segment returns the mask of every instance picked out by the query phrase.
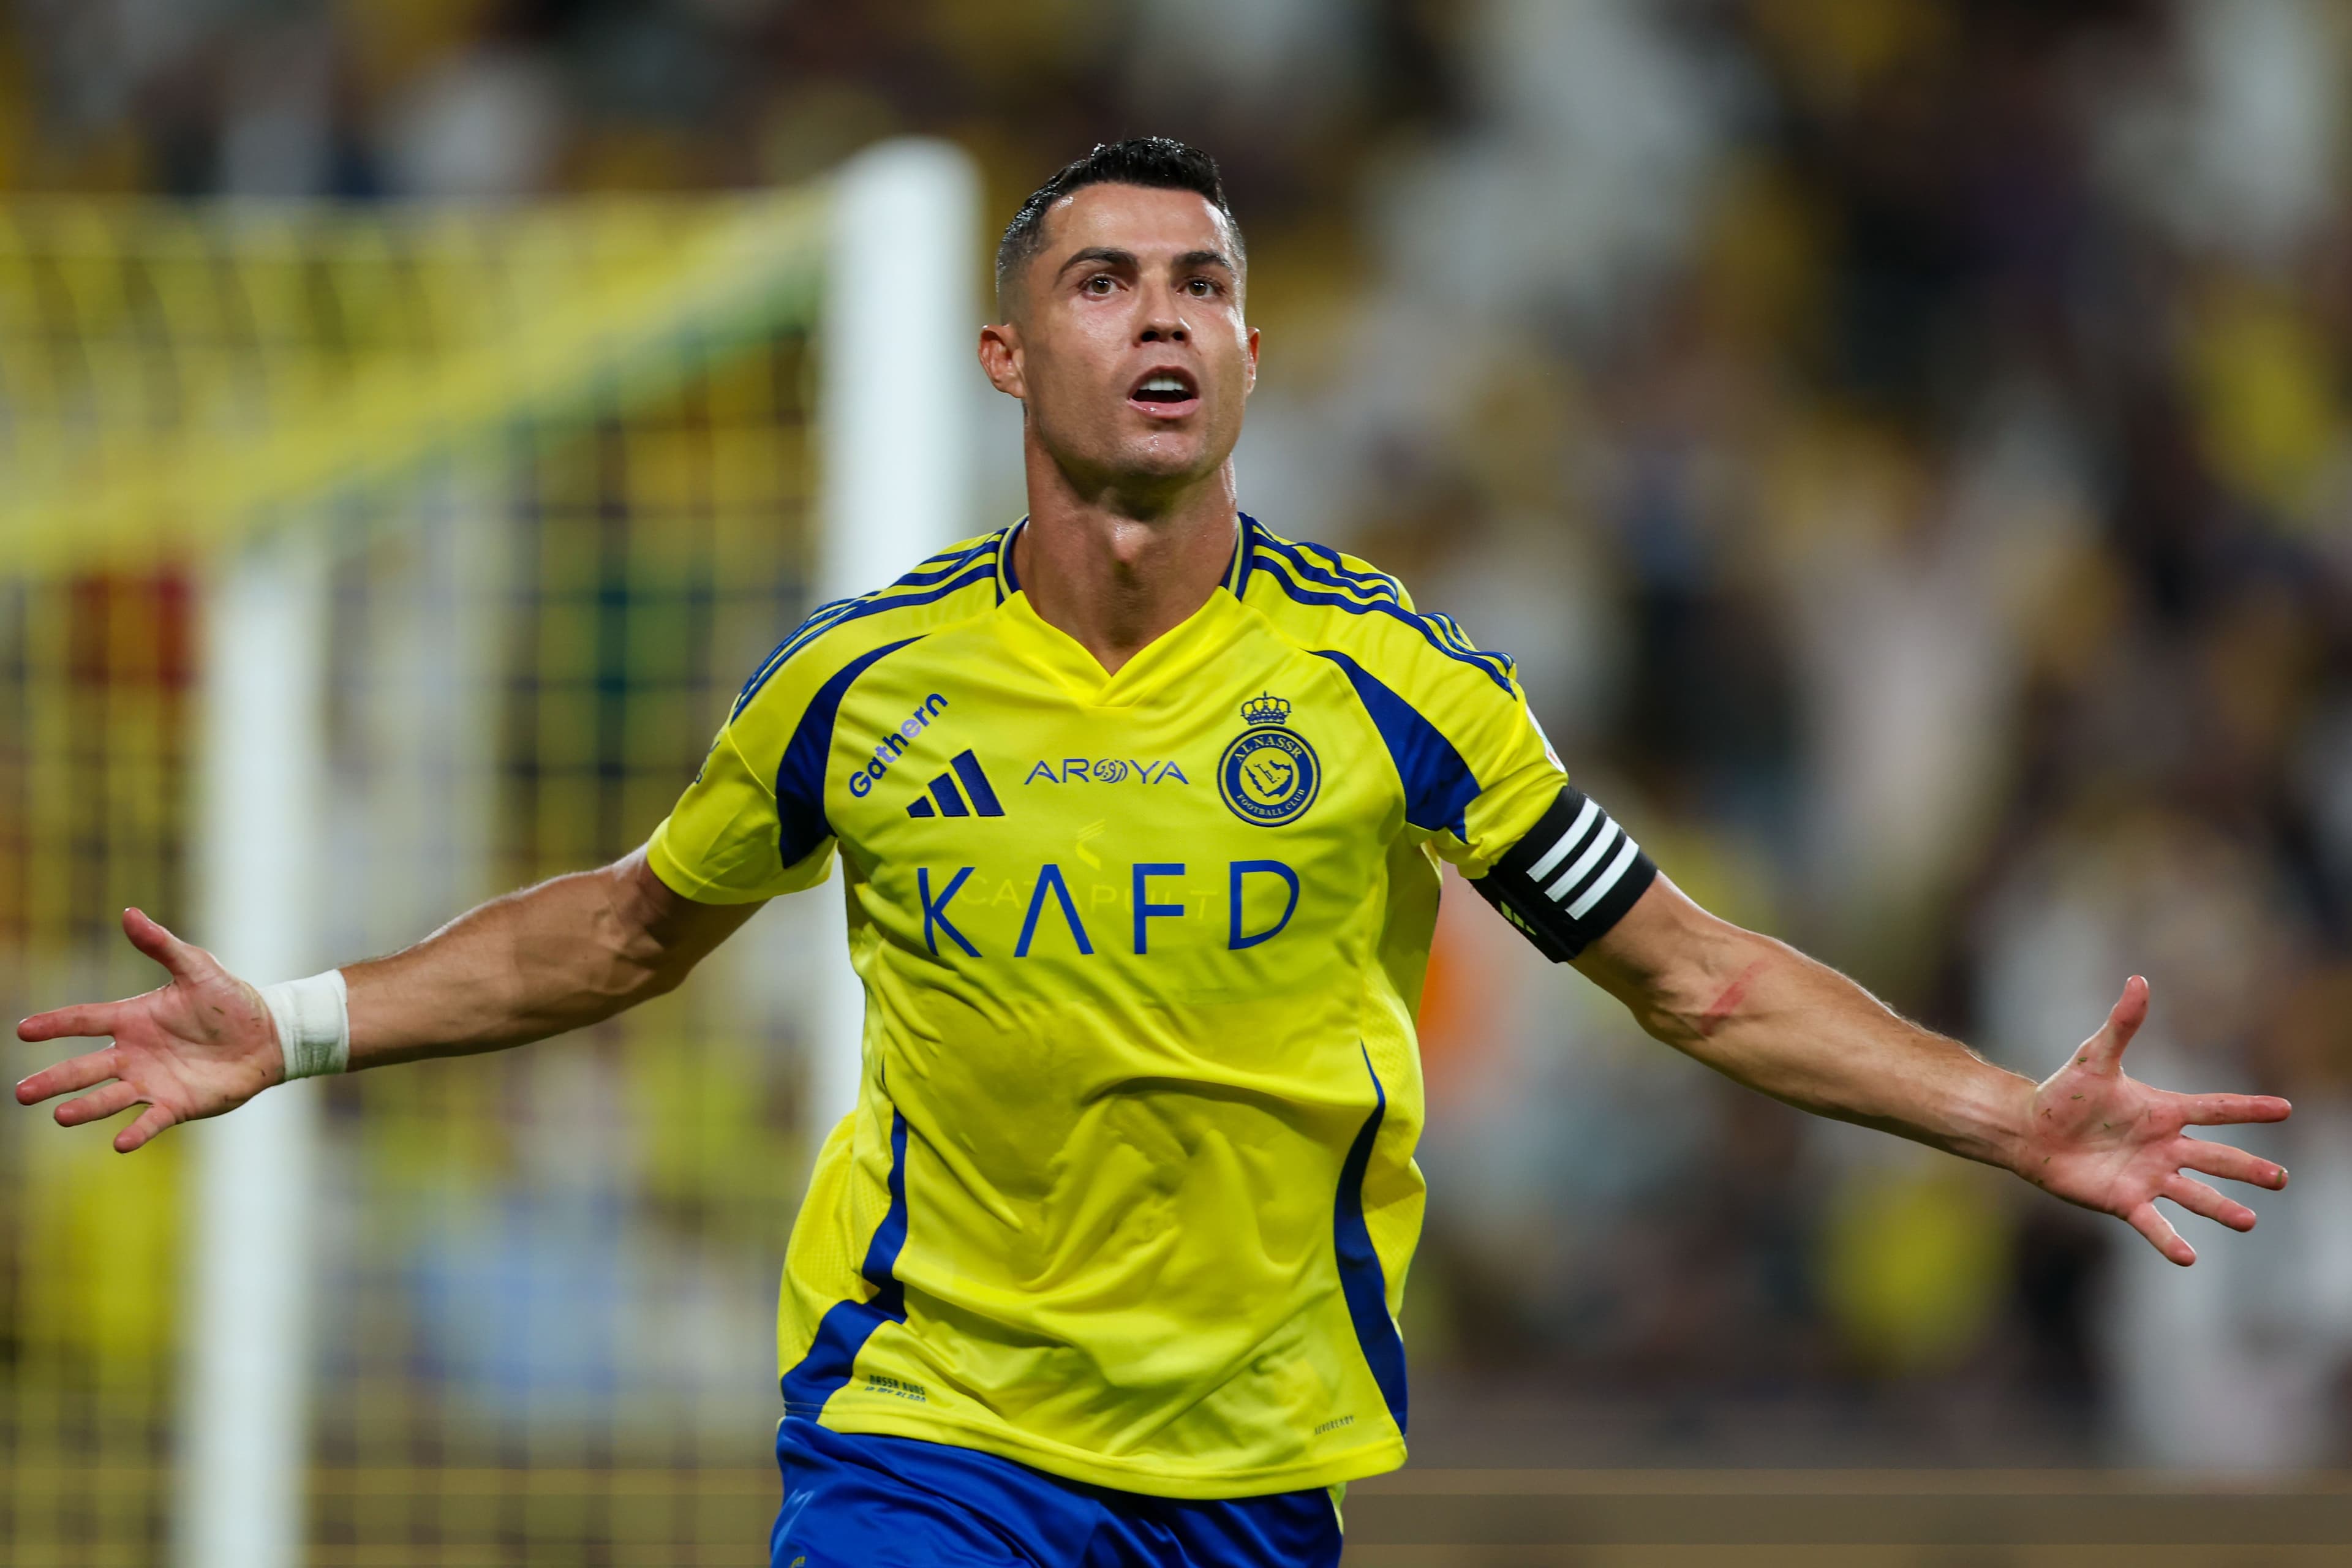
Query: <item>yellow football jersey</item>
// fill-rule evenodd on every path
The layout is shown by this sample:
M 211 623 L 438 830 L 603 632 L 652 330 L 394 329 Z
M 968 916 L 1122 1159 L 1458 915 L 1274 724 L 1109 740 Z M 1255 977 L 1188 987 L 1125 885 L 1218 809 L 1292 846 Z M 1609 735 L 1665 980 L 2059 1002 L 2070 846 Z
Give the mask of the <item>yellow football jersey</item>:
M 819 883 L 839 847 L 853 957 L 866 994 L 860 1105 L 826 1141 L 789 1247 L 778 1326 L 787 1411 L 843 1431 L 894 1434 L 981 1448 L 1087 1483 L 1178 1498 L 1226 1498 L 1337 1483 L 1402 1464 L 1407 1389 L 1395 1318 L 1424 1202 L 1412 1152 L 1423 1118 L 1413 1020 L 1439 896 L 1438 858 L 1481 877 L 1555 812 L 1560 827 L 1520 856 L 1531 896 L 1612 920 L 1652 873 L 1622 831 L 1601 843 L 1527 708 L 1512 668 L 1354 558 L 1277 538 L 1244 516 L 1227 578 L 1203 606 L 1113 674 L 1034 611 L 1013 574 L 1010 529 L 946 552 L 880 592 L 821 608 L 748 681 L 699 775 L 650 841 L 651 867 L 677 892 L 704 902 L 755 900 Z

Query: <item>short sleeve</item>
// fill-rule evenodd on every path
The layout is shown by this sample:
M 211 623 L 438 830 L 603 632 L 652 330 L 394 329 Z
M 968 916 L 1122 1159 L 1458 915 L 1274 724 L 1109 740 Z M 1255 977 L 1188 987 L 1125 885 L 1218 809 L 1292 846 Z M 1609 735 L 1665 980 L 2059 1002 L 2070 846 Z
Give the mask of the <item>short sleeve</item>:
M 1352 650 L 1321 650 L 1347 677 L 1381 734 L 1404 787 L 1406 821 L 1549 958 L 1570 960 L 1617 923 L 1654 879 L 1657 869 L 1635 842 L 1573 784 L 1530 710 L 1508 659 L 1478 650 L 1450 619 L 1411 612 L 1408 600 L 1401 605 L 1425 631 L 1419 647 L 1388 634 L 1384 644 L 1364 637 Z
M 1482 875 L 1531 827 L 1559 795 L 1568 777 L 1530 710 L 1508 658 L 1477 649 L 1457 626 L 1444 617 L 1412 614 L 1404 637 L 1391 625 L 1370 623 L 1358 647 L 1318 650 L 1345 675 L 1385 743 L 1404 788 L 1406 823 L 1426 835 L 1438 855 L 1473 878 Z
M 697 775 L 648 842 L 648 860 L 656 876 L 675 891 L 698 901 L 726 904 L 755 901 L 815 886 L 826 879 L 834 843 L 822 800 L 824 758 L 841 694 L 875 655 L 861 647 L 848 658 L 837 639 L 820 639 L 805 626 L 763 662 L 744 686 Z
M 738 746 L 732 719 L 715 740 L 700 772 L 649 840 L 648 860 L 656 875 L 674 891 L 701 903 L 728 904 L 755 901 L 818 885 L 827 875 L 833 839 L 825 835 L 789 864 L 783 857 L 782 820 L 770 770 L 757 769 Z
M 822 605 L 765 658 L 746 682 L 697 776 L 648 843 L 649 863 L 667 886 L 700 902 L 748 902 L 813 887 L 825 879 L 835 843 L 824 796 L 835 722 L 845 695 L 873 665 L 945 626 L 996 605 L 996 553 L 1007 536 L 1003 530 L 937 554 L 882 590 Z
M 1282 620 L 1299 646 L 1332 662 L 1377 730 L 1402 787 L 1404 822 L 1553 959 L 1571 958 L 1631 909 L 1655 879 L 1656 868 L 1623 832 L 1574 787 L 1528 706 L 1510 658 L 1478 647 L 1452 618 L 1419 610 L 1398 581 L 1328 547 L 1281 539 L 1245 518 L 1250 594 Z

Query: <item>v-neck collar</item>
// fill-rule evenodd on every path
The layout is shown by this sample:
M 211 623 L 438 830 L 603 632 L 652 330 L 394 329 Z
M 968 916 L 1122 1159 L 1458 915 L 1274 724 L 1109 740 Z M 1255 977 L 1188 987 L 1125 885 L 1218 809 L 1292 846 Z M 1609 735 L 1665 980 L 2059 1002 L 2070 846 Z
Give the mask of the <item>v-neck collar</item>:
M 1252 559 L 1254 536 L 1261 527 L 1248 513 L 1236 510 L 1235 544 L 1221 584 L 1237 599 L 1243 598 Z M 1026 514 L 998 535 L 995 580 L 999 605 L 1023 593 L 1014 566 L 1015 543 L 1030 522 Z
M 1249 521 L 1243 518 L 1234 567 L 1195 611 L 1142 647 L 1115 673 L 1107 673 L 1084 644 L 1043 618 L 1015 580 L 1010 581 L 1011 545 L 1019 527 L 1008 531 L 1000 561 L 999 584 L 1011 589 L 999 611 L 1003 632 L 1015 655 L 1047 677 L 1076 703 L 1097 707 L 1132 707 L 1191 675 L 1230 646 L 1245 616 L 1233 585 L 1246 554 Z

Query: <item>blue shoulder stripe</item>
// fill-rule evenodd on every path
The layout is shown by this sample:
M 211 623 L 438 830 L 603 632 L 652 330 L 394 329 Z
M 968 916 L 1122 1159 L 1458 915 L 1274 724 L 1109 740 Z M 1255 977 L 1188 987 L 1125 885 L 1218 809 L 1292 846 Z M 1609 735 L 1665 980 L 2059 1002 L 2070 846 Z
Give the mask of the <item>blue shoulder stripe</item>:
M 1282 542 L 1267 538 L 1258 560 L 1292 599 L 1299 603 L 1341 608 L 1351 613 L 1384 615 L 1413 628 L 1439 653 L 1478 669 L 1507 693 L 1516 694 L 1510 679 L 1508 661 L 1493 653 L 1465 652 L 1450 645 L 1426 617 L 1403 608 L 1400 604 L 1382 599 L 1366 601 L 1336 590 L 1340 586 L 1285 551 Z M 1318 591 L 1316 584 L 1331 591 Z
M 961 557 L 961 574 L 941 583 L 942 572 L 915 572 L 877 592 L 821 606 L 773 651 L 740 692 L 730 716 L 739 713 L 785 662 L 827 631 L 867 616 L 930 604 L 995 575 L 995 563 L 992 555 L 971 563 L 985 552 L 976 549 Z
M 1427 832 L 1449 831 L 1466 841 L 1465 809 L 1481 791 L 1472 770 L 1451 742 L 1417 710 L 1342 652 L 1318 648 L 1317 655 L 1331 661 L 1346 675 L 1392 758 L 1404 790 L 1406 822 Z
M 781 864 L 789 868 L 806 857 L 830 832 L 824 812 L 824 779 L 839 706 L 851 685 L 873 664 L 920 638 L 908 638 L 870 649 L 844 666 L 819 689 L 802 715 L 782 755 L 775 782 Z
M 1297 556 L 1310 556 L 1319 563 L 1321 570 L 1333 582 L 1343 584 L 1371 598 L 1383 600 L 1402 605 L 1402 587 L 1393 577 L 1381 573 L 1360 571 L 1348 566 L 1339 552 L 1328 546 L 1309 542 L 1276 542 L 1288 544 Z
M 791 634 L 766 655 L 743 684 L 730 707 L 730 719 L 740 713 L 745 703 L 762 686 L 805 632 L 857 600 L 845 599 L 821 605 L 799 624 Z
M 1507 680 L 1514 671 L 1508 655 L 1478 649 L 1449 616 L 1407 609 L 1403 605 L 1401 586 L 1391 575 L 1349 568 L 1336 551 L 1318 543 L 1281 540 L 1244 514 L 1252 530 L 1262 536 L 1267 549 L 1276 552 L 1306 581 L 1360 595 L 1363 609 L 1389 606 L 1418 624 L 1424 636 L 1455 655 L 1476 663 Z
M 915 570 L 903 575 L 881 591 L 886 593 L 898 588 L 923 586 L 943 580 L 980 556 L 995 549 L 1004 531 L 999 531 L 960 551 L 949 551 L 929 558 Z

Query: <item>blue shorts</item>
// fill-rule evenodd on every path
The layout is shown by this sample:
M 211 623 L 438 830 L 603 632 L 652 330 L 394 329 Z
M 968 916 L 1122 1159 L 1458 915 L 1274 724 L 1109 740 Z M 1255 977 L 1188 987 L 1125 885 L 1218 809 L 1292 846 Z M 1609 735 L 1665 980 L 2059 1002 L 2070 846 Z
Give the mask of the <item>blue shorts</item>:
M 1181 1500 L 1125 1492 L 1064 1479 L 988 1453 L 909 1438 L 835 1432 L 808 1420 L 788 1417 L 778 1427 L 777 1452 L 785 1498 L 772 1535 L 772 1568 L 1337 1568 L 1342 1537 L 1335 1500 L 1327 1488 L 1228 1500 Z

